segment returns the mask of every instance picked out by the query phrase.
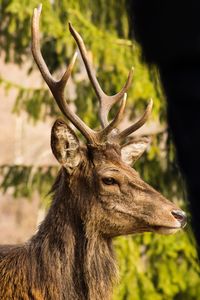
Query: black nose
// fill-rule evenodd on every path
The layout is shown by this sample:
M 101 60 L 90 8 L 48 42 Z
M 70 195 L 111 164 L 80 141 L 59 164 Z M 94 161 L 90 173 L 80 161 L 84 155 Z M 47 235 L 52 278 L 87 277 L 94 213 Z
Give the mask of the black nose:
M 182 228 L 185 227 L 185 226 L 187 222 L 187 217 L 185 212 L 181 210 L 174 210 L 171 212 L 174 217 L 181 223 L 181 226 Z

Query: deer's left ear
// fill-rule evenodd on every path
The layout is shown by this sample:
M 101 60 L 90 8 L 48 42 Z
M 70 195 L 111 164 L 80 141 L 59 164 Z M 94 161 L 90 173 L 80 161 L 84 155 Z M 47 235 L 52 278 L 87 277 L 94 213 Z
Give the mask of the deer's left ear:
M 63 120 L 59 119 L 57 119 L 52 128 L 51 135 L 51 145 L 52 151 L 54 155 L 61 165 L 63 165 L 70 174 L 74 168 L 77 167 L 81 159 L 80 146 L 79 141 L 74 132 Z
M 144 152 L 150 143 L 151 139 L 147 137 L 143 137 L 141 138 L 135 139 L 121 147 L 121 154 L 122 160 L 128 164 L 129 165 L 133 165 L 136 161 Z

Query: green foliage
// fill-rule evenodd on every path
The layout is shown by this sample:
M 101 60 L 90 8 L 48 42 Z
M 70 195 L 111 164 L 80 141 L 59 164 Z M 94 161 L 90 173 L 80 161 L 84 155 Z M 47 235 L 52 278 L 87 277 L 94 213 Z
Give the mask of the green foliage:
M 126 1 L 84 0 L 52 1 L 44 0 L 41 21 L 41 41 L 43 54 L 51 72 L 55 72 L 62 67 L 68 64 L 76 48 L 75 42 L 69 33 L 67 23 L 69 19 L 82 36 L 91 55 L 95 66 L 98 79 L 105 92 L 111 95 L 119 91 L 123 85 L 132 66 L 135 68 L 134 82 L 128 93 L 128 104 L 126 110 L 132 120 L 136 118 L 144 109 L 149 98 L 153 98 L 154 104 L 152 119 L 165 123 L 166 117 L 166 110 L 163 93 L 159 81 L 159 76 L 155 67 L 149 68 L 141 63 L 140 48 L 135 42 L 128 39 L 128 23 L 125 7 Z M 192 233 L 188 230 L 172 236 L 160 236 L 152 234 L 145 234 L 132 237 L 121 237 L 115 240 L 115 245 L 120 268 L 121 280 L 115 291 L 113 300 L 195 300 L 200 298 L 200 279 L 196 253 Z M 165 131 L 152 139 L 152 146 L 136 165 L 136 168 L 144 179 L 169 198 L 186 207 L 183 183 L 175 162 L 175 152 L 171 141 L 167 136 Z M 1 49 L 4 53 L 6 62 L 12 61 L 20 65 L 26 60 L 31 58 L 30 47 L 30 20 L 33 9 L 38 5 L 38 1 L 16 0 L 0 0 L 0 17 L 1 21 L 0 34 Z M 49 191 L 56 172 L 55 168 L 42 168 L 18 166 L 1 166 L 2 188 L 4 192 L 12 190 L 15 197 L 25 196 L 31 197 L 32 193 L 37 190 L 44 197 Z M 8 81 L 1 75 L 0 85 L 8 91 L 11 87 L 17 89 L 18 93 L 13 111 L 19 114 L 23 109 L 27 112 L 31 120 L 37 121 L 43 119 L 47 116 L 58 116 L 58 111 L 52 100 L 51 96 L 46 88 L 36 89 L 23 87 Z M 75 102 L 80 116 L 87 124 L 94 128 L 99 126 L 97 115 L 98 107 L 96 98 L 88 80 L 80 81 L 80 61 L 78 61 L 72 75 L 76 88 Z M 34 62 L 29 72 L 36 68 Z
M 196 254 L 193 243 L 189 238 L 191 234 L 190 232 L 179 232 L 178 234 L 166 237 L 154 234 L 147 233 L 133 237 L 121 237 L 116 240 L 115 243 L 117 250 L 118 258 L 120 262 L 120 274 L 123 280 L 115 291 L 114 300 L 122 299 L 147 300 L 169 300 L 176 299 L 185 300 L 190 299 L 194 300 L 198 298 L 200 294 L 199 277 L 199 269 L 196 258 Z
M 63 65 L 68 64 L 74 52 L 76 47 L 75 43 L 68 30 L 67 22 L 70 20 L 74 26 L 84 38 L 87 47 L 93 54 L 93 60 L 97 71 L 97 75 L 104 90 L 109 94 L 113 94 L 120 90 L 124 84 L 130 69 L 133 65 L 135 70 L 134 79 L 134 83 L 129 92 L 129 96 L 132 101 L 129 101 L 127 109 L 132 111 L 134 107 L 134 113 L 130 115 L 136 117 L 138 110 L 143 109 L 147 99 L 154 98 L 154 116 L 155 118 L 162 114 L 163 108 L 160 104 L 160 95 L 154 87 L 152 79 L 156 80 L 157 75 L 155 71 L 149 71 L 140 61 L 140 50 L 138 46 L 125 38 L 127 37 L 128 27 L 124 1 L 119 4 L 112 0 L 109 5 L 104 1 L 54 1 L 52 6 L 48 0 L 42 1 L 43 7 L 41 22 L 41 35 L 42 51 L 50 71 L 55 71 Z M 30 49 L 30 21 L 34 7 L 38 5 L 38 1 L 19 1 L 15 0 L 5 1 L 1 0 L 1 47 L 6 55 L 6 61 L 13 61 L 22 65 L 23 60 L 31 56 Z M 28 104 L 34 98 L 38 98 L 38 90 L 33 90 L 27 91 L 20 89 L 17 104 L 21 101 L 27 103 L 21 108 L 28 108 L 28 112 L 33 119 L 37 118 L 41 118 L 41 114 L 35 114 L 35 109 L 32 110 L 32 103 Z M 87 94 L 87 101 L 83 99 L 86 93 L 86 85 L 91 89 L 88 81 L 83 83 L 76 80 L 77 90 L 77 96 L 76 101 L 77 107 L 83 108 L 82 102 L 90 102 L 96 106 L 94 96 L 91 92 Z M 83 110 L 78 111 L 87 118 L 90 126 L 94 123 L 93 119 L 90 125 L 90 120 L 91 113 L 89 105 L 85 105 Z M 96 7 L 102 7 L 101 14 L 97 13 Z M 36 67 L 34 63 L 30 70 Z M 122 16 L 119 21 L 118 15 Z M 135 108 L 137 104 L 137 111 Z
M 13 113 L 20 114 L 22 110 L 26 111 L 31 121 L 36 122 L 39 120 L 41 120 L 45 121 L 46 118 L 50 116 L 51 117 L 55 117 L 59 115 L 59 110 L 56 104 L 52 101 L 52 97 L 50 97 L 50 95 L 49 91 L 45 89 L 40 88 L 42 89 L 27 88 L 4 79 L 0 77 L 0 84 L 7 92 L 8 94 L 11 89 L 17 89 L 18 92 L 13 109 Z
M 38 192 L 42 197 L 43 201 L 47 202 L 48 195 L 51 189 L 52 183 L 58 171 L 58 168 L 49 166 L 38 167 L 30 166 L 29 167 L 21 165 L 21 166 L 16 165 L 10 166 L 6 165 L 2 165 L 0 168 L 0 176 L 3 178 L 1 184 L 1 188 L 4 193 L 9 192 L 13 192 L 13 196 L 17 198 L 20 197 L 25 197 L 30 198 L 34 192 Z M 45 181 L 43 180 L 45 176 Z

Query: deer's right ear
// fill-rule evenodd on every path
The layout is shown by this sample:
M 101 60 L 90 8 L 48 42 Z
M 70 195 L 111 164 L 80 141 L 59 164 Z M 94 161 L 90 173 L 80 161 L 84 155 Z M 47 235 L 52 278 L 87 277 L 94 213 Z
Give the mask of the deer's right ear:
M 62 165 L 66 168 L 69 173 L 71 173 L 75 167 L 77 167 L 81 159 L 80 148 L 80 146 L 79 141 L 74 132 L 63 120 L 59 119 L 57 119 L 52 128 L 51 135 L 51 145 L 52 151 L 54 155 L 61 165 Z

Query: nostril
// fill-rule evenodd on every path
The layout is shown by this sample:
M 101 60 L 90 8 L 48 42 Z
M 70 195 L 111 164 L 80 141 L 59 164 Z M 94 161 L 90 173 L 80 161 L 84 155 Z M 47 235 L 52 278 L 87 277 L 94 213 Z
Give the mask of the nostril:
M 184 227 L 186 225 L 187 221 L 187 217 L 185 212 L 181 210 L 174 210 L 171 212 L 174 217 L 180 222 L 182 227 Z

